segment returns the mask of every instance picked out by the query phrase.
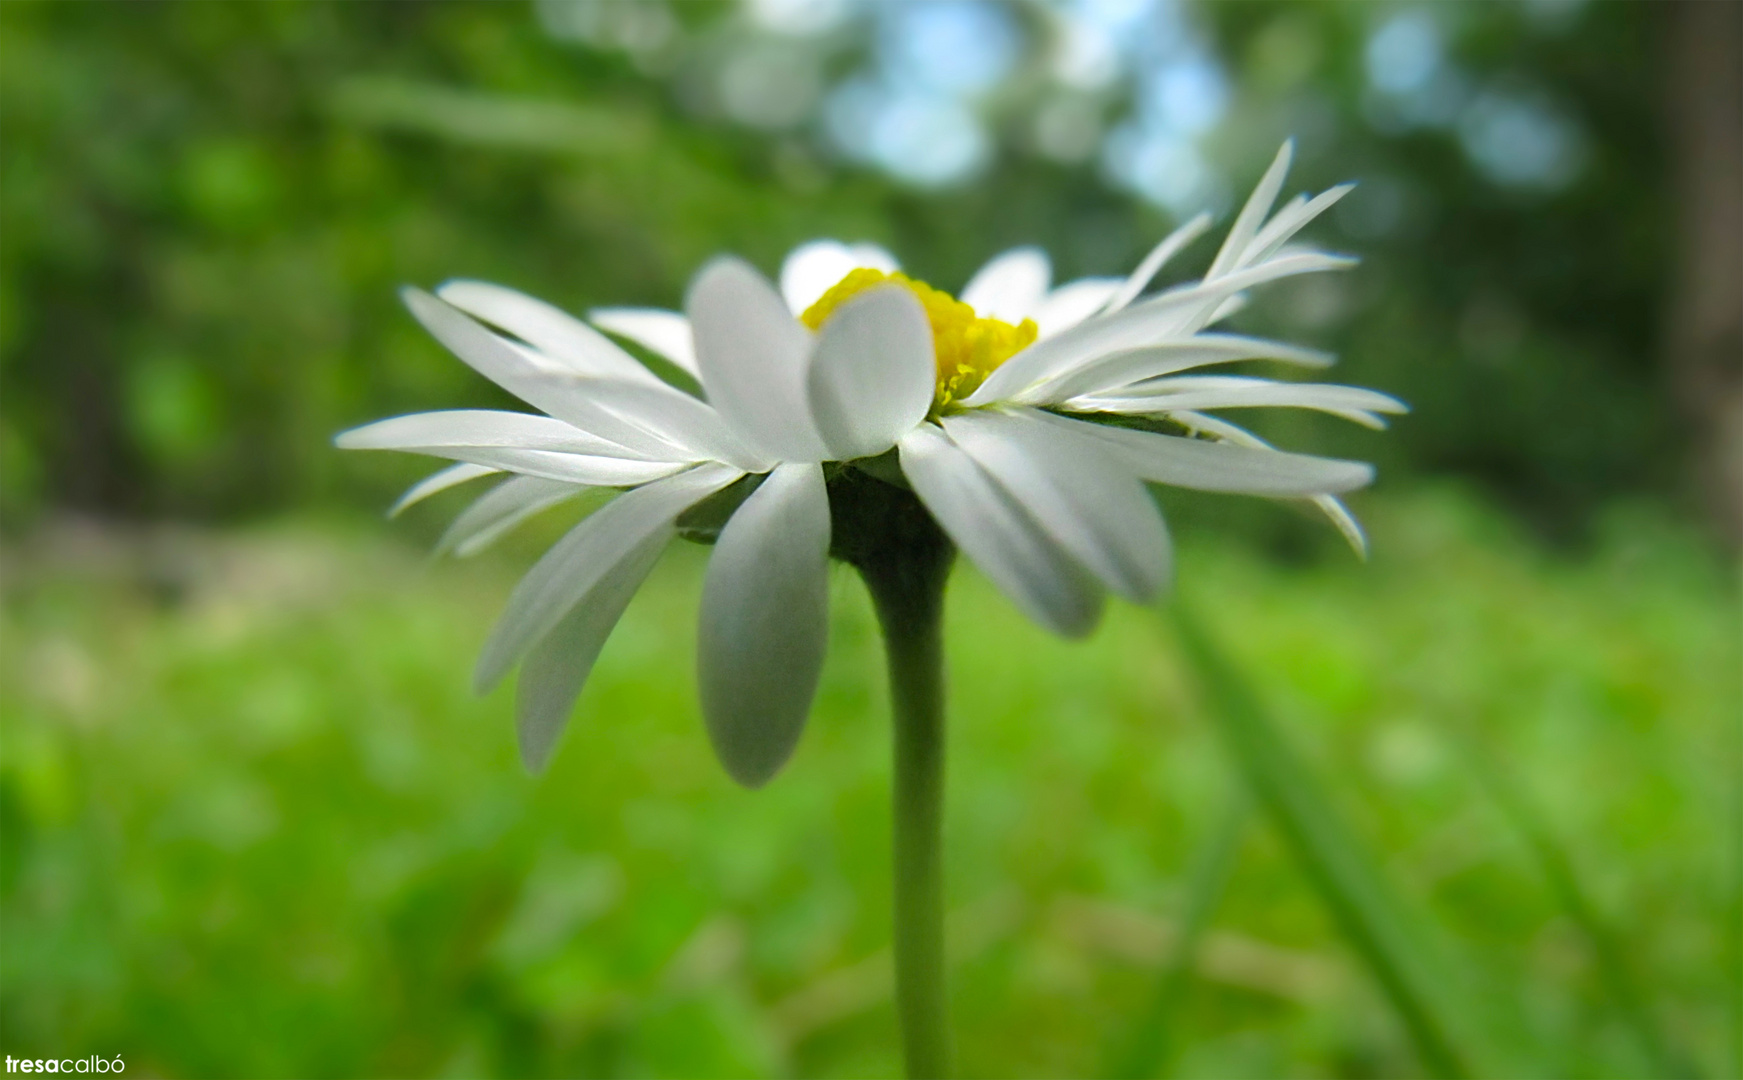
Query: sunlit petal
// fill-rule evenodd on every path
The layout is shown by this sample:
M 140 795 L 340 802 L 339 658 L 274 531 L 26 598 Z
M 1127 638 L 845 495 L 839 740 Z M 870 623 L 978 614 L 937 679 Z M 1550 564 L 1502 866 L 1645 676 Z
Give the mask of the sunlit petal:
M 1002 253 L 983 266 L 964 287 L 959 298 L 983 318 L 993 318 L 1015 324 L 1032 315 L 1046 294 L 1051 280 L 1051 264 L 1045 252 L 1035 247 L 1022 247 Z
M 924 310 L 911 291 L 895 286 L 882 286 L 853 297 L 832 315 L 818 335 L 808 377 L 808 400 L 830 457 L 842 460 L 874 455 L 890 449 L 901 435 L 923 420 L 933 400 L 935 376 L 932 335 Z
M 589 311 L 588 317 L 599 328 L 635 342 L 666 359 L 693 376 L 698 374 L 693 338 L 688 319 L 682 313 L 650 308 L 598 308 Z
M 659 381 L 640 362 L 583 321 L 546 302 L 500 285 L 472 280 L 455 280 L 438 287 L 435 295 L 453 306 L 507 331 L 577 373 L 638 381 Z
M 710 403 L 744 442 L 778 460 L 819 462 L 829 456 L 812 420 L 804 382 L 813 339 L 763 277 L 742 260 L 723 256 L 705 266 L 689 290 L 686 308 L 694 332 L 699 372 Z
M 1342 492 L 1363 486 L 1372 481 L 1373 467 L 1365 463 L 1260 449 L 1075 420 L 1037 412 L 1034 416 L 1050 424 L 1068 425 L 1074 434 L 1099 440 L 1122 465 L 1146 481 L 1199 490 L 1296 497 Z

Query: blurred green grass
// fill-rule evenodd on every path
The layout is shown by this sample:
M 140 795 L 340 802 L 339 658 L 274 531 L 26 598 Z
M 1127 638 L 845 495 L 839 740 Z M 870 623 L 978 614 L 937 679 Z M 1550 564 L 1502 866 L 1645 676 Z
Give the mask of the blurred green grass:
M 430 1075 L 885 1076 L 898 1071 L 886 965 L 888 736 L 879 646 L 860 585 L 838 570 L 831 649 L 816 714 L 794 762 L 763 792 L 737 790 L 711 760 L 693 699 L 692 636 L 703 551 L 675 546 L 615 632 L 548 775 L 528 779 L 515 763 L 509 694 L 469 697 L 466 676 L 490 619 L 554 520 L 481 560 L 435 564 L 373 522 L 322 516 L 232 531 L 123 534 L 69 522 L 15 541 L 6 553 L 0 817 L 0 1041 L 12 1055 L 119 1053 L 142 1076 Z M 1734 573 L 1656 510 L 1614 509 L 1586 554 L 1551 556 L 1482 504 L 1449 489 L 1372 500 L 1376 558 L 1285 561 L 1248 545 L 1183 537 L 1180 582 L 1409 901 L 1439 925 L 1508 1074 L 1634 1076 L 1654 1068 L 1605 994 L 1596 959 L 1519 833 L 1457 748 L 1469 736 L 1506 764 L 1625 947 L 1670 1038 L 1711 1073 L 1725 1075 L 1734 1002 L 1735 806 L 1740 620 Z M 967 1076 L 1091 1075 L 1150 1002 L 1186 900 L 1186 872 L 1225 814 L 1235 780 L 1170 638 L 1152 613 L 1118 606 L 1090 644 L 1060 643 L 1028 624 L 965 566 L 950 595 L 951 767 L 947 836 L 958 959 L 953 983 L 962 1067 Z M 1278 840 L 1255 818 L 1173 1018 L 1177 1075 L 1415 1076 L 1411 1046 Z

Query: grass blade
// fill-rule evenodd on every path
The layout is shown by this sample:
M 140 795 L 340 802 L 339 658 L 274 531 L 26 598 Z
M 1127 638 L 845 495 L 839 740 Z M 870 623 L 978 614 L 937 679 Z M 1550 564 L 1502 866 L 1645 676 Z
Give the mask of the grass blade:
M 1147 1080 L 1162 1074 L 1175 1049 L 1170 1034 L 1170 1019 L 1196 963 L 1198 947 L 1232 875 L 1240 845 L 1251 821 L 1251 804 L 1245 791 L 1236 791 L 1210 839 L 1198 852 L 1189 871 L 1187 902 L 1175 946 L 1161 974 L 1149 1004 L 1111 1056 L 1104 1074 L 1120 1080 Z
M 1557 841 L 1543 815 L 1474 733 L 1454 729 L 1454 734 L 1472 768 L 1511 825 L 1518 831 L 1560 907 L 1587 939 L 1593 951 L 1600 981 L 1612 1003 L 1660 1074 L 1666 1077 L 1697 1077 L 1701 1071 L 1664 1035 L 1621 940 L 1612 930 L 1585 889 L 1567 851 Z
M 1313 774 L 1288 746 L 1256 695 L 1178 598 L 1168 606 L 1176 634 L 1226 744 L 1254 794 L 1295 855 L 1345 936 L 1369 969 L 1395 1009 L 1427 1070 L 1440 1077 L 1469 1076 L 1467 1057 L 1454 1038 L 1454 1013 L 1444 998 L 1445 983 L 1428 960 L 1370 854 L 1338 814 Z

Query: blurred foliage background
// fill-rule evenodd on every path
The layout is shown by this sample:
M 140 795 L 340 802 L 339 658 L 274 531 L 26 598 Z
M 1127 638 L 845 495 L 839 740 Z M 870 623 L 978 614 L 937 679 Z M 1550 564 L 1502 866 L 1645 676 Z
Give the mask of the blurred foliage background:
M 889 1075 L 896 1066 L 885 969 L 887 768 L 878 651 L 858 585 L 840 580 L 832 659 L 812 732 L 790 770 L 764 793 L 736 792 L 707 758 L 687 674 L 699 557 L 675 551 L 613 639 L 552 773 L 530 781 L 514 766 L 506 699 L 469 700 L 460 674 L 509 584 L 561 521 L 466 565 L 419 568 L 440 507 L 390 530 L 366 519 L 424 469 L 415 461 L 334 453 L 332 433 L 378 415 L 511 402 L 440 350 L 397 305 L 394 289 L 463 275 L 511 284 L 570 308 L 677 303 L 695 266 L 728 249 L 772 272 L 789 246 L 820 235 L 881 241 L 918 277 L 954 289 L 988 256 L 1022 242 L 1046 246 L 1060 278 L 1123 272 L 1174 223 L 1205 207 L 1227 215 L 1286 135 L 1298 140 L 1291 190 L 1360 182 L 1316 237 L 1365 261 L 1353 275 L 1275 286 L 1242 325 L 1338 351 L 1337 379 L 1397 393 L 1415 408 L 1385 436 L 1287 416 L 1262 429 L 1291 446 L 1378 461 L 1383 482 L 1356 506 L 1374 525 L 1376 561 L 1358 568 L 1322 525 L 1260 502 L 1163 496 L 1183 542 L 1182 581 L 1403 902 L 1439 940 L 1472 1068 L 1504 1075 L 1736 1075 L 1743 1067 L 1739 880 L 1739 520 L 1739 6 L 1733 3 L 979 2 L 51 3 L 0 4 L 0 538 L 6 556 L 0 714 L 0 1049 L 12 1054 L 119 1053 L 146 1075 Z M 1116 1074 L 1150 1030 L 1145 1074 L 1395 1076 L 1430 1070 L 1266 820 L 1245 817 L 1207 705 L 1149 613 L 1123 610 L 1086 646 L 1046 640 L 965 569 L 953 598 L 952 896 L 961 905 L 956 995 L 965 1071 L 982 1076 Z M 1194 872 L 1230 851 L 1226 887 Z M 1197 897 L 1209 928 L 1183 953 Z

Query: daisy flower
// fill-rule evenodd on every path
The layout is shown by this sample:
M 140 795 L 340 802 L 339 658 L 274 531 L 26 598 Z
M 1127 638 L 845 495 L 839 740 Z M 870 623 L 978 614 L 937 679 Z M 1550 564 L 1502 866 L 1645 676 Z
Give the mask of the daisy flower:
M 1170 539 L 1145 483 L 1317 501 L 1359 549 L 1362 533 L 1334 495 L 1370 481 L 1369 465 L 1281 452 L 1213 412 L 1258 407 L 1311 408 L 1377 427 L 1402 404 L 1370 389 L 1200 372 L 1238 361 L 1266 360 L 1317 369 L 1332 359 L 1312 349 L 1213 330 L 1255 286 L 1291 275 L 1346 269 L 1354 260 L 1290 244 L 1295 234 L 1349 190 L 1348 184 L 1272 209 L 1292 154 L 1287 142 L 1242 210 L 1203 278 L 1144 296 L 1157 271 L 1208 228 L 1202 215 L 1161 241 L 1127 278 L 1086 278 L 1051 289 L 1046 254 L 1027 247 L 996 256 L 954 297 L 904 275 L 883 248 L 818 240 L 788 256 L 777 288 L 741 259 L 717 257 L 693 279 L 683 311 L 599 308 L 587 322 L 505 287 L 466 280 L 403 295 L 414 316 L 462 360 L 542 413 L 475 410 L 430 412 L 384 420 L 339 435 L 341 448 L 414 451 L 460 462 L 414 486 L 394 510 L 476 477 L 507 475 L 456 519 L 440 546 L 469 555 L 538 511 L 595 487 L 623 490 L 554 545 L 516 587 L 476 666 L 475 685 L 487 690 L 519 662 L 517 719 L 524 762 L 543 766 L 605 639 L 670 538 L 685 532 L 715 541 L 701 600 L 697 682 L 707 726 L 727 771 L 748 786 L 764 783 L 793 752 L 817 685 L 827 633 L 827 566 L 845 498 L 867 478 L 910 491 L 945 534 L 1029 617 L 1068 637 L 1092 630 L 1107 591 L 1141 604 L 1154 598 L 1170 574 Z M 662 379 L 606 335 L 650 349 L 700 386 L 695 394 Z
M 1156 273 L 1207 228 L 1203 215 L 1169 235 L 1125 279 L 1081 279 L 1049 290 L 1049 259 L 1034 246 L 999 254 L 955 298 L 903 274 L 884 248 L 819 240 L 790 253 L 777 289 L 741 259 L 718 257 L 697 273 L 681 314 L 648 308 L 600 308 L 588 323 L 506 287 L 464 280 L 403 294 L 411 313 L 464 362 L 545 415 L 468 408 L 392 418 L 339 435 L 341 448 L 415 451 L 461 462 L 412 487 L 393 511 L 478 476 L 510 476 L 461 513 L 440 547 L 471 555 L 527 517 L 593 487 L 625 490 L 561 539 L 520 582 L 479 658 L 475 686 L 486 691 L 519 661 L 518 728 L 526 766 L 542 767 L 608 634 L 661 551 L 700 503 L 714 502 L 723 526 L 698 530 L 716 541 L 704 586 L 697 656 L 703 710 L 727 771 L 751 787 L 769 778 L 792 752 L 815 691 L 826 639 L 831 480 L 849 468 L 912 490 L 946 534 L 1027 616 L 1068 637 L 1092 631 L 1106 591 L 1145 604 L 1171 573 L 1168 532 L 1143 483 L 1315 500 L 1360 550 L 1361 532 L 1334 494 L 1370 482 L 1369 465 L 1282 452 L 1212 412 L 1248 408 L 1309 408 L 1380 428 L 1401 402 L 1362 388 L 1198 372 L 1242 360 L 1324 368 L 1333 358 L 1305 347 L 1211 330 L 1264 281 L 1352 266 L 1354 260 L 1290 244 L 1295 234 L 1350 189 L 1346 184 L 1271 211 L 1291 157 L 1286 142 L 1201 279 L 1143 297 Z M 700 384 L 696 395 L 663 380 L 604 334 L 645 346 Z
M 996 256 L 954 297 L 906 275 L 883 248 L 817 240 L 792 252 L 775 286 L 739 258 L 717 257 L 694 277 L 681 312 L 628 308 L 594 309 L 585 321 L 507 287 L 465 280 L 403 295 L 415 318 L 465 362 L 540 412 L 441 411 L 387 419 L 339 435 L 341 448 L 413 451 L 458 462 L 412 487 L 394 510 L 484 475 L 504 478 L 456 518 L 439 547 L 469 555 L 537 512 L 593 488 L 621 491 L 559 540 L 520 581 L 478 659 L 474 683 L 486 690 L 519 664 L 516 708 L 520 750 L 529 769 L 544 766 L 607 636 L 669 541 L 679 534 L 711 543 L 697 637 L 699 697 L 711 742 L 728 773 L 748 787 L 765 783 L 793 753 L 816 690 L 827 641 L 828 565 L 832 555 L 861 571 L 885 632 L 895 718 L 896 994 L 911 1074 L 941 1076 L 948 1070 L 942 968 L 942 593 L 958 549 L 1030 618 L 1067 637 L 1095 627 L 1107 592 L 1146 604 L 1171 575 L 1170 538 L 1146 483 L 1315 501 L 1360 551 L 1362 532 L 1336 496 L 1371 480 L 1369 465 L 1279 451 L 1219 414 L 1259 407 L 1309 408 L 1378 428 L 1403 405 L 1369 389 L 1211 372 L 1244 360 L 1323 368 L 1332 358 L 1312 349 L 1215 330 L 1257 286 L 1288 276 L 1349 268 L 1354 260 L 1292 244 L 1295 234 L 1350 190 L 1345 185 L 1274 208 L 1292 153 L 1287 142 L 1233 223 L 1203 278 L 1150 293 L 1157 272 L 1209 227 L 1201 216 L 1162 240 L 1129 276 L 1052 284 L 1046 254 L 1028 247 Z M 672 379 L 659 376 L 613 340 L 631 341 L 670 364 Z

